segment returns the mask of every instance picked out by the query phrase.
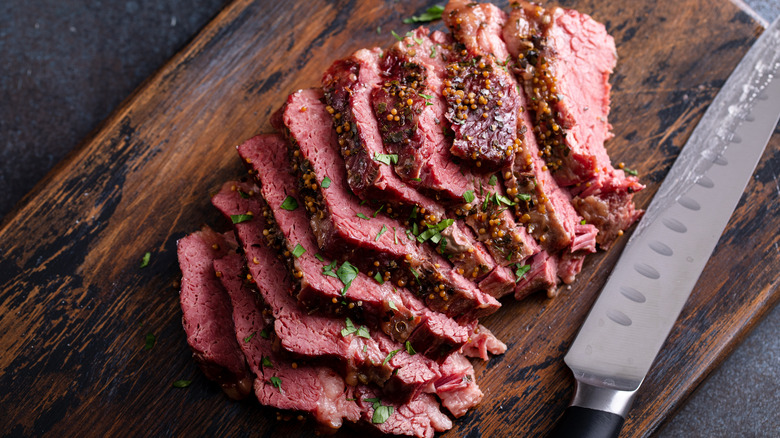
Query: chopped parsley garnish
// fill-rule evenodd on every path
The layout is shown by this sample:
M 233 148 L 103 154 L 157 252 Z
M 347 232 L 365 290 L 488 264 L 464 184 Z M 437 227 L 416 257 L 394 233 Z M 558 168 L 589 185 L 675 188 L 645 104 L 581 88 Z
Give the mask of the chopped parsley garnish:
M 314 256 L 315 258 L 321 262 L 325 261 L 324 260 L 324 258 L 318 253 L 317 252 Z
M 370 333 L 367 327 L 366 326 L 362 326 L 357 329 L 356 334 L 358 336 L 363 338 L 370 339 Z
M 412 267 L 410 267 L 410 270 L 413 275 L 418 282 L 419 282 L 419 275 L 416 270 Z
M 486 196 L 484 199 L 483 203 L 482 208 L 483 211 L 487 211 L 488 203 L 490 199 L 490 196 Z
M 267 330 L 265 329 L 264 329 L 259 332 L 259 334 L 260 336 L 265 339 L 269 339 L 269 334 Z
M 274 366 L 270 359 L 266 357 L 262 357 L 262 361 L 261 363 L 262 367 L 273 368 Z
M 399 41 L 402 41 L 403 39 L 404 38 L 399 35 L 393 30 L 391 30 L 391 33 L 393 37 Z
M 438 5 L 434 5 L 426 10 L 423 14 L 409 18 L 404 19 L 403 22 L 405 24 L 417 23 L 434 21 L 440 19 L 444 10 L 444 6 Z
M 252 213 L 248 213 L 246 214 L 230 215 L 232 223 L 237 224 L 245 222 L 250 220 L 254 217 Z
M 529 194 L 525 194 L 521 193 L 516 195 L 518 198 L 524 201 L 530 201 L 531 199 L 531 195 Z
M 433 96 L 428 95 L 420 93 L 419 95 L 421 96 L 427 100 L 429 100 L 433 98 Z
M 394 302 L 392 300 L 388 300 L 388 307 L 393 310 L 398 311 L 398 309 Z
M 329 188 L 332 182 L 330 178 L 326 176 L 323 180 L 321 184 L 321 187 L 324 188 Z
M 333 260 L 330 264 L 323 267 L 323 274 L 329 276 L 333 277 L 338 278 L 336 273 L 334 271 L 335 267 L 336 269 L 337 261 Z
M 178 380 L 173 382 L 172 386 L 175 388 L 185 388 L 189 386 L 193 382 L 190 380 Z
M 345 328 L 341 330 L 340 334 L 344 337 L 354 334 L 360 337 L 366 338 L 366 339 L 370 338 L 370 334 L 366 326 L 356 327 L 348 316 L 345 320 Z
M 281 205 L 281 208 L 289 211 L 293 211 L 298 208 L 298 203 L 296 199 L 290 196 L 287 196 Z
M 393 227 L 394 241 L 395 244 L 398 244 L 398 241 L 396 233 L 396 227 Z
M 246 337 L 245 337 L 243 341 L 246 343 L 249 343 L 253 338 L 257 332 L 253 332 Z M 266 336 L 267 338 L 267 335 Z
M 417 212 L 418 208 L 416 204 L 413 208 L 411 213 L 410 214 L 409 219 L 415 219 L 417 216 Z
M 375 241 L 378 241 L 381 236 L 387 231 L 387 227 L 384 225 L 382 225 L 382 227 L 378 233 L 375 238 Z
M 140 265 L 140 268 L 144 268 L 147 267 L 150 261 L 151 254 L 150 252 L 146 252 L 142 258 Z
M 335 275 L 340 279 L 344 286 L 341 291 L 342 296 L 345 295 L 353 280 L 357 277 L 359 272 L 357 267 L 354 266 L 347 261 L 345 261 L 339 268 Z
M 638 174 L 639 173 L 635 170 L 625 167 L 624 166 L 622 170 L 626 173 L 633 176 L 637 176 Z
M 405 348 L 407 352 L 409 355 L 413 355 L 417 353 L 416 352 L 410 342 L 407 340 L 405 343 Z
M 355 215 L 359 218 L 366 220 L 371 220 L 367 216 L 362 213 L 358 213 Z
M 584 219 L 583 218 L 580 222 L 581 225 L 585 225 L 586 224 L 586 220 Z
M 396 164 L 398 163 L 398 155 L 396 154 L 383 154 L 375 153 L 374 156 L 374 160 L 382 163 L 387 165 Z
M 151 350 L 154 346 L 156 342 L 156 338 L 154 334 L 150 333 L 147 333 L 145 337 L 145 344 L 144 349 L 147 350 Z
M 375 219 L 379 213 L 384 209 L 385 205 L 386 204 L 382 204 L 372 215 Z
M 525 276 L 526 273 L 530 270 L 531 266 L 529 265 L 520 265 L 519 263 L 515 265 L 517 269 L 515 272 L 516 278 L 516 283 Z
M 250 196 L 249 194 L 242 191 L 242 190 L 239 189 L 237 190 L 240 196 L 244 199 L 248 199 Z
M 497 177 L 495 174 L 491 176 L 488 182 L 489 185 L 494 186 L 497 184 Z
M 454 223 L 454 219 L 447 219 L 442 221 L 435 225 L 427 225 L 428 229 L 418 235 L 417 239 L 421 244 L 430 238 L 434 243 L 438 243 L 441 239 L 441 232 L 443 231 Z
M 281 379 L 275 376 L 274 376 L 270 378 L 270 381 L 272 385 L 281 391 L 281 386 L 282 382 Z
M 387 364 L 397 353 L 401 351 L 401 349 L 397 349 L 390 352 L 383 361 L 382 364 L 383 366 Z
M 374 278 L 380 285 L 384 283 L 384 279 L 380 272 L 377 272 L 374 276 Z
M 463 193 L 463 199 L 468 203 L 470 203 L 474 201 L 475 197 L 474 192 L 470 190 Z
M 494 196 L 496 205 L 504 204 L 508 206 L 511 206 L 516 204 L 508 198 L 502 195 L 500 195 L 496 193 Z
M 376 29 L 377 34 L 380 34 L 381 32 L 381 26 L 378 26 Z
M 383 406 L 378 398 L 367 398 L 363 400 L 370 403 L 371 403 L 374 410 L 372 418 L 372 423 L 377 424 L 383 424 L 393 413 L 395 409 L 391 406 Z
M 435 58 L 437 53 L 436 52 L 436 47 L 434 44 L 431 48 L 431 51 L 429 57 L 431 58 Z
M 306 252 L 306 250 L 302 245 L 298 244 L 297 243 L 292 253 L 295 258 L 298 258 Z

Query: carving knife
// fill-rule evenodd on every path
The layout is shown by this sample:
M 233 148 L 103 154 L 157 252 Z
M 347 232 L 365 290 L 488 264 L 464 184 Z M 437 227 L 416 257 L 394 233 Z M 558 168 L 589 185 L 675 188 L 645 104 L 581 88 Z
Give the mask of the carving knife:
M 617 437 L 636 393 L 711 255 L 757 164 L 780 118 L 780 19 L 777 19 L 759 38 L 732 73 L 706 112 L 682 150 L 637 227 L 564 359 L 575 376 L 576 388 L 573 400 L 550 435 L 554 437 Z

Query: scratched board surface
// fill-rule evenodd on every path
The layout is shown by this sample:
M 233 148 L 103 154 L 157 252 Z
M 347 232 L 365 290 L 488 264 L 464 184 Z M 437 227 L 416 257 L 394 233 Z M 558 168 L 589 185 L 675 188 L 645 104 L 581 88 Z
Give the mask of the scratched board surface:
M 401 19 L 424 11 L 432 2 L 373 1 L 307 2 L 237 1 L 231 4 L 182 51 L 130 96 L 98 131 L 54 169 L 0 225 L 0 406 L 0 429 L 5 435 L 180 436 L 314 436 L 312 422 L 277 421 L 276 412 L 253 401 L 232 402 L 195 367 L 182 330 L 177 290 L 176 240 L 206 224 L 226 226 L 209 204 L 209 195 L 224 181 L 243 173 L 233 147 L 244 139 L 269 129 L 268 117 L 292 90 L 317 85 L 321 74 L 332 61 L 359 48 L 392 43 L 391 28 L 401 33 L 412 28 Z M 612 78 L 614 139 L 607 145 L 613 159 L 639 171 L 648 188 L 635 197 L 639 206 L 646 206 L 708 103 L 762 29 L 727 0 L 689 0 L 642 2 L 595 0 L 563 2 L 604 22 L 618 44 L 619 64 Z M 663 351 L 641 389 L 622 435 L 643 437 L 653 432 L 778 299 L 778 170 L 780 166 L 780 135 L 775 134 L 727 229 Z M 538 295 L 521 302 L 505 301 L 503 309 L 483 322 L 510 346 L 506 355 L 476 365 L 478 381 L 487 397 L 443 436 L 531 436 L 545 433 L 562 412 L 572 392 L 573 382 L 561 359 L 625 243 L 625 237 L 611 252 L 590 257 L 576 283 L 552 301 Z M 181 379 L 194 380 L 187 389 L 172 388 L 171 382 Z M 153 349 L 144 349 L 148 332 L 157 336 Z M 145 252 L 152 253 L 148 267 L 138 268 Z M 351 436 L 354 431 L 345 429 L 337 436 Z

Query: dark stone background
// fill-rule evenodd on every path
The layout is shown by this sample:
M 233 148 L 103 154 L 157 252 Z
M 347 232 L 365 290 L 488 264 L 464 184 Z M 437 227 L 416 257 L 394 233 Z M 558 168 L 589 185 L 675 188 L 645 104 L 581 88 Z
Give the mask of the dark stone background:
M 189 41 L 229 1 L 225 0 L 102 1 L 78 0 L 1 0 L 0 5 L 0 219 L 58 162 L 105 119 L 117 105 Z M 759 325 L 713 375 L 709 377 L 659 433 L 660 437 L 780 436 L 780 310 L 779 306 Z M 765 20 L 771 20 L 780 14 L 780 0 L 747 0 Z

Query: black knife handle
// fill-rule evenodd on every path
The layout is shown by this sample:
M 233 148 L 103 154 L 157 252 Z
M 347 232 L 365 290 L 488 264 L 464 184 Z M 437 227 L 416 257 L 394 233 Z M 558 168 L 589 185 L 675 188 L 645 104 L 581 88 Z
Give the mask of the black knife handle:
M 617 438 L 624 422 L 624 418 L 619 415 L 613 413 L 576 406 L 570 406 L 566 410 L 554 429 L 547 437 L 550 438 Z

